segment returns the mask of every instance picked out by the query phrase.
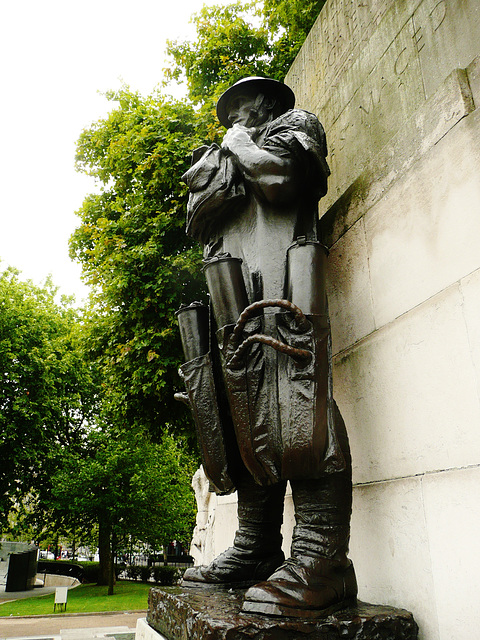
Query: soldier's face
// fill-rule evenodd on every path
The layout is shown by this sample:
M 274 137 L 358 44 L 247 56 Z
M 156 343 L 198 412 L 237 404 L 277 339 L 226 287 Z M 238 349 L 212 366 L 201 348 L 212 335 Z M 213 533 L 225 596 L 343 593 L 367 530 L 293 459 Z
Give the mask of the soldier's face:
M 256 96 L 246 95 L 238 95 L 232 99 L 227 108 L 228 110 L 228 119 L 232 124 L 239 124 L 248 127 L 257 126 L 265 121 L 269 114 L 263 105 L 256 107 Z

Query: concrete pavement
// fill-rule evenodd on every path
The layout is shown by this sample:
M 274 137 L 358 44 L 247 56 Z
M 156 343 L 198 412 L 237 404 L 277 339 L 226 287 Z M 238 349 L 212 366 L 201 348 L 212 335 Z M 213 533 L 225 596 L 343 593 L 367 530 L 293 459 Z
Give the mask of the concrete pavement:
M 118 612 L 91 614 L 69 614 L 45 616 L 37 616 L 0 618 L 0 640 L 24 640 L 95 640 L 99 638 L 112 638 L 116 640 L 134 640 L 137 619 L 146 617 L 146 610 L 144 611 Z
M 44 587 L 36 587 L 33 589 L 16 592 L 11 591 L 7 592 L 5 590 L 5 585 L 0 585 L 0 605 L 1 603 L 19 599 L 24 599 L 32 597 L 36 597 L 50 594 L 55 592 L 56 586 Z

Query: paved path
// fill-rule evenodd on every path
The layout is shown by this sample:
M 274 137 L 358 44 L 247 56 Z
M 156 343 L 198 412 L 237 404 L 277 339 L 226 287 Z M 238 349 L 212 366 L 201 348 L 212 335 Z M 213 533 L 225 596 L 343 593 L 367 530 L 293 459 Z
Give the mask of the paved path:
M 121 612 L 94 614 L 70 614 L 49 616 L 13 617 L 0 617 L 0 640 L 10 639 L 55 640 L 90 640 L 107 637 L 118 640 L 133 640 L 137 619 L 146 617 L 146 611 L 136 611 L 134 612 Z
M 33 589 L 17 592 L 5 592 L 5 586 L 1 584 L 0 589 L 0 604 L 3 602 L 7 602 L 13 600 L 30 598 L 31 597 L 36 597 L 50 594 L 55 592 L 56 586 L 46 587 L 36 587 Z

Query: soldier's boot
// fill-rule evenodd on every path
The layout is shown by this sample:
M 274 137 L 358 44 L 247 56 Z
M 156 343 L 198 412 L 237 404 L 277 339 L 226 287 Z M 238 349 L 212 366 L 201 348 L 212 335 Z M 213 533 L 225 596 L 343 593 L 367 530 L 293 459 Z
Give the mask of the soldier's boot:
M 285 489 L 285 482 L 267 487 L 258 486 L 250 476 L 246 476 L 238 484 L 238 515 L 239 527 L 235 535 L 233 546 L 221 554 L 207 566 L 200 566 L 187 569 L 183 578 L 183 583 L 192 585 L 211 584 L 240 587 L 252 585 L 267 578 L 284 562 L 284 555 L 281 549 L 282 538 L 280 531 L 283 519 L 283 509 Z

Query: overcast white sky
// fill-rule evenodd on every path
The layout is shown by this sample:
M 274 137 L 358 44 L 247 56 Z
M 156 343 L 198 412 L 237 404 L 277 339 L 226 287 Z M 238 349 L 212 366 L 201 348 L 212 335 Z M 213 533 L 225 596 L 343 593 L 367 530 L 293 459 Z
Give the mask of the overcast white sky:
M 2 0 L 0 11 L 0 54 L 2 73 L 0 108 L 0 269 L 12 264 L 22 271 L 22 276 L 41 284 L 49 273 L 63 294 L 74 293 L 79 301 L 86 295 L 86 289 L 80 280 L 80 266 L 71 262 L 68 256 L 68 238 L 79 222 L 75 214 L 86 194 L 93 190 L 93 180 L 74 171 L 75 143 L 82 129 L 106 114 L 113 106 L 97 93 L 118 88 L 122 79 L 135 90 L 147 95 L 160 80 L 165 63 L 165 39 L 193 37 L 194 31 L 188 19 L 205 4 L 225 3 L 215 0 Z

